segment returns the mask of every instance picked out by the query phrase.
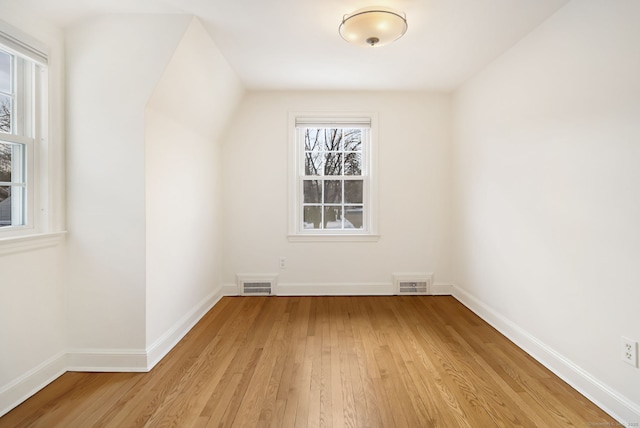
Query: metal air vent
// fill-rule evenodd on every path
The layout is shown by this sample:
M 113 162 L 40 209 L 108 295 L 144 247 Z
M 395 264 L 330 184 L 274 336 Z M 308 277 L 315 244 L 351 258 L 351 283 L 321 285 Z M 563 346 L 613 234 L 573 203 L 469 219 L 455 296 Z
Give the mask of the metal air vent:
M 276 275 L 237 275 L 238 294 L 246 296 L 266 296 L 275 295 Z
M 269 282 L 244 282 L 242 285 L 243 289 L 241 294 L 250 295 L 270 295 L 272 290 L 272 284 Z
M 429 295 L 431 291 L 432 280 L 433 274 L 394 274 L 394 282 L 396 294 L 401 295 Z

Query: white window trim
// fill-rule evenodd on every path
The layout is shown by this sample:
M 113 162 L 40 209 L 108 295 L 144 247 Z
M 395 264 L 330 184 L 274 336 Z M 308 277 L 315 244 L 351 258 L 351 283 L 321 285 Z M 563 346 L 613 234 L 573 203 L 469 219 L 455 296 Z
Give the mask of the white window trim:
M 378 151 L 379 147 L 378 134 L 378 121 L 377 114 L 372 112 L 290 112 L 288 119 L 289 136 L 288 141 L 289 166 L 288 175 L 288 241 L 293 242 L 374 242 L 379 240 L 378 227 Z M 365 194 L 365 204 L 368 217 L 368 230 L 302 230 L 300 226 L 302 213 L 300 199 L 301 192 L 300 187 L 299 171 L 301 159 L 300 145 L 298 144 L 296 124 L 301 117 L 308 123 L 312 117 L 318 124 L 337 124 L 352 122 L 362 118 L 370 119 L 370 142 L 367 154 L 368 185 Z
M 28 174 L 27 179 L 27 202 L 28 206 L 27 217 L 27 224 L 22 226 L 11 226 L 10 229 L 0 230 L 0 256 L 54 246 L 64 241 L 67 232 L 60 228 L 63 224 L 62 213 L 59 208 L 59 193 L 62 192 L 60 174 L 52 169 L 53 163 L 61 167 L 57 144 L 49 137 L 51 116 L 49 111 L 52 107 L 52 101 L 50 97 L 50 82 L 56 80 L 60 73 L 57 67 L 53 77 L 49 65 L 49 47 L 17 28 L 0 20 L 0 42 L 5 50 L 34 62 L 37 66 L 34 85 L 36 92 L 33 109 L 37 111 L 39 124 L 31 137 L 23 137 L 11 134 L 4 134 L 6 141 L 21 140 L 16 142 L 24 143 L 26 139 L 30 140 L 27 149 Z
M 16 106 L 12 134 L 0 133 L 0 140 L 11 143 L 23 145 L 25 149 L 23 153 L 25 160 L 26 174 L 24 178 L 26 184 L 25 188 L 26 198 L 24 202 L 25 211 L 23 215 L 25 223 L 20 225 L 6 226 L 0 229 L 0 238 L 31 235 L 42 233 L 39 198 L 45 179 L 38 160 L 41 147 L 38 143 L 42 138 L 42 128 L 47 128 L 43 121 L 46 98 L 47 85 L 43 78 L 43 71 L 47 67 L 35 62 L 30 58 L 26 58 L 18 51 L 12 49 L 6 38 L 6 34 L 2 33 L 0 37 L 0 43 L 3 49 L 13 55 L 16 61 L 15 71 L 16 71 L 14 102 Z M 33 73 L 32 79 L 24 80 L 26 72 Z M 24 62 L 29 60 L 29 64 Z
M 67 231 L 62 231 L 60 232 L 44 233 L 33 235 L 26 235 L 14 237 L 0 238 L 0 256 L 8 254 L 13 254 L 26 251 L 30 251 L 55 246 L 63 242 L 66 236 Z
M 0 21 L 0 38 L 2 39 L 2 43 L 10 50 L 17 54 L 29 59 L 34 62 L 41 65 L 46 65 L 48 61 L 49 53 L 48 47 L 36 39 L 17 28 L 12 26 L 5 22 Z

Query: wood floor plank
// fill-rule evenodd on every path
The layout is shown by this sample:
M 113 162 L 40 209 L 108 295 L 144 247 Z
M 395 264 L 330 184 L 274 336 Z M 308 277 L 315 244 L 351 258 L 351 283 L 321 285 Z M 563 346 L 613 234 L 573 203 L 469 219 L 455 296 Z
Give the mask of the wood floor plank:
M 363 299 L 350 298 L 349 303 L 352 315 L 351 321 L 353 340 L 353 356 L 350 361 L 351 363 L 351 373 L 357 386 L 356 387 L 360 409 L 357 414 L 364 414 L 364 418 L 359 418 L 359 423 L 361 426 L 374 427 L 383 427 L 378 410 L 378 402 L 372 380 L 368 376 L 369 367 L 367 366 L 365 342 L 362 335 L 367 333 L 363 326 L 365 323 L 366 315 L 358 303 Z
M 150 373 L 67 373 L 0 419 L 0 427 L 84 428 L 89 427 L 352 427 L 548 427 L 616 425 L 614 420 L 450 296 L 375 296 L 367 297 L 246 297 L 223 298 Z
M 380 421 L 380 426 L 385 427 L 391 427 L 395 425 L 389 399 L 381 381 L 382 377 L 376 361 L 375 355 L 379 348 L 379 338 L 374 330 L 379 327 L 378 323 L 374 322 L 377 318 L 371 305 L 369 299 L 357 299 L 357 305 L 360 309 L 360 333 L 363 345 L 363 362 L 361 368 L 361 375 L 363 379 L 363 383 L 369 386 L 370 390 L 369 397 L 367 404 L 370 420 L 374 420 L 378 416 Z
M 319 426 L 323 428 L 333 427 L 333 416 L 331 396 L 332 392 L 331 379 L 332 379 L 331 360 L 331 339 L 330 320 L 328 300 L 325 297 L 321 298 L 320 312 L 321 316 L 320 320 L 321 338 L 321 358 L 320 381 L 320 407 Z
M 344 396 L 349 391 L 343 391 L 342 378 L 343 375 L 340 360 L 340 340 L 339 336 L 344 329 L 344 320 L 339 315 L 339 311 L 337 304 L 340 299 L 338 299 L 330 307 L 330 347 L 331 391 L 332 413 L 332 426 L 337 427 L 346 426 L 345 415 L 345 402 L 349 398 Z M 353 421 L 349 421 L 351 422 L 353 426 Z

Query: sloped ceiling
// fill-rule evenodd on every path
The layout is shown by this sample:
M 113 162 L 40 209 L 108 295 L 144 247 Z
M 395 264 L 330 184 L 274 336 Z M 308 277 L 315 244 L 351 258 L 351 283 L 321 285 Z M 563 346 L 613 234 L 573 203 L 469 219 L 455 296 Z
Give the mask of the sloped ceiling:
M 21 0 L 19 4 L 47 16 L 63 27 L 89 16 L 106 13 L 180 13 L 196 15 L 201 19 L 220 50 L 248 89 L 357 90 L 422 90 L 451 91 L 507 50 L 564 5 L 569 0 L 378 0 L 209 0 Z M 377 48 L 360 48 L 344 42 L 337 33 L 342 16 L 360 8 L 373 5 L 386 6 L 406 13 L 409 29 L 403 38 L 389 46 Z

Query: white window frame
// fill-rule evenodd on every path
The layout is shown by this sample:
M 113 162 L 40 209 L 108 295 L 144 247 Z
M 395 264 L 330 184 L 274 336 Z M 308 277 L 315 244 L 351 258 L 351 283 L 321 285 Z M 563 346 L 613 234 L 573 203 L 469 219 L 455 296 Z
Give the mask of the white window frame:
M 0 228 L 0 255 L 57 245 L 61 240 L 66 232 L 52 229 L 61 222 L 61 218 L 53 218 L 50 190 L 52 151 L 57 149 L 50 147 L 49 132 L 49 81 L 48 48 L 40 42 L 18 29 L 0 20 L 0 49 L 14 56 L 17 70 L 14 92 L 16 102 L 12 114 L 16 117 L 12 124 L 17 124 L 10 134 L 0 133 L 0 140 L 8 143 L 23 145 L 25 158 L 24 165 L 26 170 L 25 181 L 25 203 L 24 224 L 8 226 Z M 53 185 L 60 192 L 59 185 L 57 180 Z M 60 176 L 61 172 L 55 172 L 56 179 Z M 23 101 L 27 98 L 31 99 L 28 104 Z M 28 75 L 33 78 L 23 79 Z
M 11 133 L 0 132 L 0 142 L 12 144 L 12 178 L 10 182 L 0 182 L 1 186 L 22 187 L 21 194 L 12 193 L 12 220 L 14 224 L 6 226 L 0 228 L 0 236 L 12 236 L 27 233 L 32 233 L 36 225 L 35 214 L 34 182 L 35 178 L 34 168 L 37 155 L 37 147 L 34 143 L 39 131 L 41 104 L 38 95 L 42 86 L 39 70 L 40 66 L 29 59 L 15 53 L 10 47 L 2 44 L 4 40 L 0 39 L 0 50 L 12 55 L 13 74 L 12 91 L 12 126 Z
M 289 162 L 288 187 L 289 201 L 288 232 L 288 241 L 333 242 L 351 242 L 374 241 L 379 240 L 377 219 L 378 217 L 377 198 L 377 169 L 378 149 L 377 114 L 370 112 L 343 112 L 339 113 L 297 112 L 291 112 L 288 119 L 289 137 Z M 306 229 L 302 227 L 303 211 L 302 189 L 305 176 L 304 169 L 304 139 L 303 124 L 325 127 L 347 128 L 351 125 L 369 123 L 367 141 L 363 140 L 363 195 L 364 213 L 362 229 Z

